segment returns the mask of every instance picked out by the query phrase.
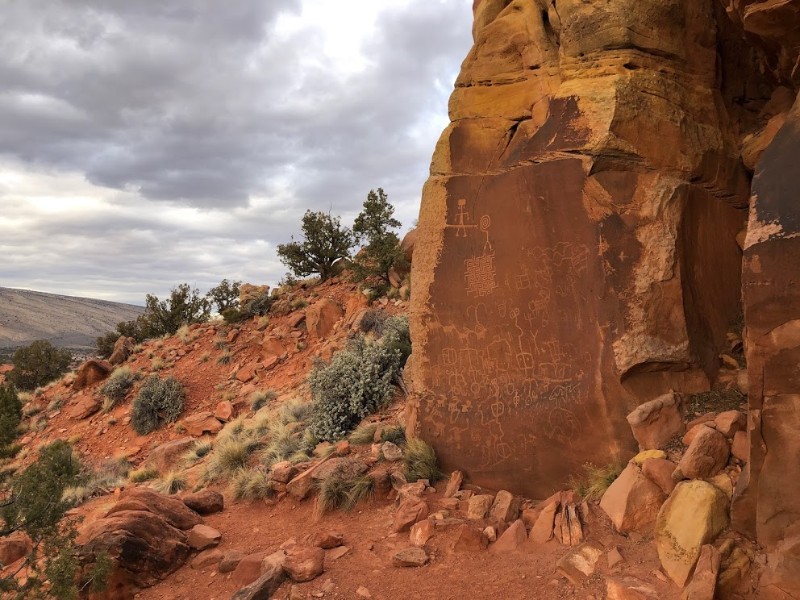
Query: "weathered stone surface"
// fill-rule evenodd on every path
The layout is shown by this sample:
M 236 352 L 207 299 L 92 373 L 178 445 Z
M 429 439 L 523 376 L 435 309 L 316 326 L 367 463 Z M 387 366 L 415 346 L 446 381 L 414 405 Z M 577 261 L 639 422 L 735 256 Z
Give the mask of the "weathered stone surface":
M 224 508 L 224 498 L 221 493 L 211 490 L 206 489 L 189 494 L 181 498 L 183 502 L 187 507 L 201 515 L 206 515 L 221 512 Z
M 682 405 L 682 398 L 674 392 L 670 392 L 650 401 L 643 403 L 627 415 L 627 419 L 636 440 L 639 444 L 641 450 L 659 449 L 664 447 L 674 436 L 683 433 L 684 429 Z
M 421 567 L 428 563 L 429 559 L 428 555 L 422 548 L 416 547 L 410 547 L 395 553 L 392 559 L 392 564 L 397 567 Z
M 728 438 L 732 438 L 735 434 L 737 432 L 744 429 L 746 422 L 746 418 L 744 414 L 739 411 L 734 410 L 720 413 L 714 420 L 714 425 L 717 430 Z
M 679 483 L 659 512 L 655 528 L 655 539 L 660 560 L 665 571 L 677 585 L 683 587 L 688 579 L 699 557 L 703 545 L 711 542 L 728 525 L 728 498 L 716 487 L 704 481 L 695 480 Z
M 424 547 L 428 540 L 434 535 L 435 529 L 434 522 L 430 519 L 425 519 L 414 524 L 411 528 L 409 537 L 409 541 L 413 546 L 420 547 Z
M 488 545 L 488 539 L 482 530 L 474 525 L 467 523 L 460 525 L 456 534 L 453 549 L 454 552 L 478 552 L 486 549 Z
M 501 489 L 496 495 L 490 511 L 490 518 L 502 522 L 511 522 L 517 519 L 519 512 L 519 499 L 509 492 Z
M 287 574 L 282 564 L 264 560 L 264 572 L 254 582 L 239 590 L 232 596 L 231 600 L 269 600 L 278 589 L 285 579 Z
M 206 550 L 197 555 L 190 563 L 192 568 L 200 570 L 214 566 L 219 564 L 224 555 L 219 549 L 214 548 L 212 549 Z
M 239 301 L 241 305 L 245 305 L 268 294 L 270 289 L 269 285 L 258 285 L 247 283 L 242 283 L 239 288 Z
M 554 521 L 553 534 L 556 539 L 563 545 L 570 546 L 575 546 L 583 542 L 584 538 L 582 526 L 578 512 L 577 507 L 574 503 L 566 503 L 562 501 L 560 508 L 556 513 Z
M 672 493 L 677 483 L 672 477 L 672 475 L 676 467 L 674 463 L 666 459 L 657 458 L 645 460 L 642 464 L 642 473 L 661 488 L 661 489 L 667 496 Z
M 151 451 L 148 455 L 145 463 L 155 468 L 161 473 L 166 473 L 181 459 L 186 452 L 194 446 L 196 440 L 190 437 L 186 437 L 162 443 Z
M 338 547 L 344 545 L 344 534 L 336 532 L 325 531 L 323 532 L 318 532 L 311 537 L 309 543 L 313 546 L 321 548 L 326 550 Z
M 402 459 L 403 454 L 401 449 L 395 444 L 391 442 L 387 441 L 381 445 L 381 452 L 385 460 L 390 462 L 394 462 Z
M 558 502 L 554 501 L 547 504 L 540 513 L 529 535 L 530 540 L 536 543 L 544 543 L 553 538 L 554 520 L 559 506 Z
M 429 508 L 426 502 L 417 498 L 410 497 L 400 503 L 395 515 L 392 526 L 392 532 L 400 532 L 408 530 L 416 523 L 428 517 L 429 512 Z
M 188 533 L 188 541 L 193 550 L 202 550 L 216 546 L 220 543 L 222 536 L 220 532 L 209 526 L 202 524 L 197 524 Z
M 313 546 L 293 545 L 286 549 L 286 556 L 284 568 L 291 579 L 298 583 L 310 581 L 316 578 L 324 571 L 325 551 L 321 548 Z
M 123 363 L 128 360 L 135 346 L 135 341 L 132 337 L 122 336 L 114 343 L 113 349 L 108 361 L 112 365 L 118 365 Z
M 475 43 L 464 62 L 450 102 L 450 124 L 438 143 L 423 194 L 412 268 L 411 326 L 415 353 L 407 371 L 413 394 L 408 423 L 433 445 L 445 469 L 462 468 L 477 485 L 538 497 L 547 496 L 588 461 L 604 464 L 629 458 L 634 448 L 625 416 L 631 408 L 669 391 L 691 393 L 707 389 L 726 343 L 725 332 L 739 309 L 740 251 L 735 239 L 742 226 L 748 190 L 746 176 L 738 158 L 737 131 L 727 111 L 735 92 L 719 89 L 718 48 L 741 37 L 720 29 L 711 1 L 567 2 L 555 4 L 488 1 L 475 3 Z
M 306 309 L 306 326 L 310 337 L 316 339 L 324 339 L 333 329 L 335 325 L 344 315 L 342 308 L 334 301 L 328 298 L 323 298 Z
M 523 546 L 527 540 L 528 535 L 523 521 L 518 519 L 511 524 L 502 534 L 492 546 L 491 550 L 498 553 L 519 551 Z
M 102 404 L 98 397 L 91 395 L 85 395 L 83 396 L 79 396 L 78 401 L 69 409 L 68 414 L 69 418 L 79 420 L 87 418 L 97 412 L 101 408 Z
M 448 498 L 454 497 L 456 493 L 460 490 L 464 477 L 462 472 L 457 470 L 452 472 L 443 497 Z
M 608 488 L 601 499 L 600 506 L 609 517 L 617 530 L 623 533 L 642 530 L 650 526 L 655 521 L 662 504 L 666 500 L 666 496 L 661 488 L 647 477 L 641 471 L 635 464 L 630 462 L 620 475 Z
M 731 447 L 731 454 L 740 461 L 746 463 L 749 457 L 749 442 L 747 433 L 743 431 L 737 431 L 734 435 Z
M 702 427 L 692 441 L 679 462 L 673 477 L 678 480 L 685 478 L 705 478 L 713 476 L 721 470 L 727 463 L 730 451 L 726 437 L 714 429 L 707 427 Z
M 187 433 L 192 436 L 196 437 L 200 437 L 207 434 L 213 435 L 219 432 L 223 426 L 221 422 L 209 411 L 201 411 L 187 417 L 181 422 Z
M 468 501 L 468 505 L 467 518 L 473 520 L 479 520 L 487 517 L 493 504 L 494 498 L 492 495 L 486 494 L 471 496 Z
M 269 477 L 272 480 L 281 483 L 288 483 L 297 473 L 297 469 L 290 461 L 283 461 L 273 465 L 270 472 Z
M 560 559 L 557 566 L 558 572 L 566 577 L 573 585 L 578 586 L 582 585 L 588 577 L 592 576 L 596 570 L 598 561 L 605 551 L 602 546 L 595 542 L 586 542 L 577 547 L 569 552 Z
M 83 363 L 78 369 L 72 385 L 73 390 L 81 390 L 91 386 L 104 380 L 110 375 L 113 370 L 113 365 L 109 362 L 104 360 L 90 359 Z
M 188 530 L 202 522 L 201 517 L 190 509 L 179 499 L 165 496 L 154 491 L 142 488 L 134 488 L 123 491 L 119 501 L 105 514 L 106 518 L 113 516 L 116 512 L 129 511 L 143 511 L 158 515 L 164 519 L 172 526 L 182 530 Z
M 720 552 L 708 543 L 702 547 L 693 575 L 690 582 L 683 591 L 681 598 L 683 600 L 713 600 L 716 594 L 717 582 L 720 566 Z
M 214 416 L 221 421 L 226 422 L 230 420 L 233 414 L 234 410 L 232 403 L 229 401 L 225 400 L 218 403 L 216 407 L 214 412 Z
M 235 584 L 241 586 L 246 586 L 257 580 L 261 575 L 263 571 L 262 569 L 265 557 L 265 553 L 261 552 L 240 557 L 232 573 L 231 577 Z
M 657 591 L 651 584 L 634 577 L 627 576 L 625 577 L 608 577 L 606 580 L 607 590 L 606 600 L 657 600 L 659 597 Z
M 220 573 L 226 573 L 233 572 L 245 555 L 241 551 L 233 549 L 224 554 L 220 561 L 218 569 Z

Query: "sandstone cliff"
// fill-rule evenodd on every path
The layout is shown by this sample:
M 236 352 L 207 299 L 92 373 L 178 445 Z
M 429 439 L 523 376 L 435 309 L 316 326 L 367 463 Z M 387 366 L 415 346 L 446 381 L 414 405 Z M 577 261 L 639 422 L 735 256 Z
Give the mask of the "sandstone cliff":
M 602 464 L 631 457 L 635 444 L 624 418 L 633 408 L 670 390 L 691 394 L 710 389 L 716 382 L 727 335 L 744 313 L 750 377 L 750 473 L 740 483 L 738 526 L 772 548 L 792 537 L 785 527 L 797 520 L 798 502 L 785 489 L 785 460 L 799 448 L 796 374 L 799 350 L 796 234 L 800 225 L 792 195 L 797 176 L 790 163 L 798 154 L 798 110 L 789 111 L 796 95 L 800 3 L 794 1 L 616 0 L 601 3 L 575 0 L 475 0 L 474 44 L 463 64 L 450 103 L 450 123 L 437 146 L 423 195 L 413 266 L 412 331 L 413 336 L 411 425 L 435 446 L 446 466 L 465 468 L 474 482 L 496 488 L 508 487 L 539 497 L 557 490 L 586 461 Z

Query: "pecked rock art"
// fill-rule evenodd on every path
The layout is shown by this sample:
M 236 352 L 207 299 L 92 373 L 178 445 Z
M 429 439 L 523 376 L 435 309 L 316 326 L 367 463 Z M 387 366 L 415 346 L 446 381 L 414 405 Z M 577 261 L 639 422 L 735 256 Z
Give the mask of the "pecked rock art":
M 607 3 L 485 0 L 475 2 L 474 45 L 463 64 L 450 103 L 451 122 L 438 143 L 423 193 L 412 273 L 411 324 L 415 351 L 408 369 L 412 386 L 409 425 L 433 445 L 446 468 L 462 468 L 477 484 L 542 498 L 563 487 L 587 460 L 599 465 L 629 458 L 637 448 L 624 416 L 635 406 L 668 391 L 707 391 L 716 374 L 718 354 L 727 330 L 740 311 L 741 252 L 735 237 L 744 228 L 749 190 L 725 96 L 718 83 L 717 5 L 709 0 L 621 0 Z

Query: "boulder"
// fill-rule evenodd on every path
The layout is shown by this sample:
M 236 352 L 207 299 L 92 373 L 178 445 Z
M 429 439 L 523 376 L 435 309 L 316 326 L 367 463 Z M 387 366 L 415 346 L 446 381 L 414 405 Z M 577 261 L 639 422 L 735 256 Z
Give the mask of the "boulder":
M 113 349 L 108 361 L 112 365 L 119 365 L 127 361 L 132 353 L 135 346 L 135 342 L 134 338 L 125 336 L 120 336 L 116 341 L 113 347 Z
M 344 536 L 342 533 L 325 531 L 323 532 L 318 532 L 311 537 L 309 543 L 313 546 L 326 550 L 338 547 L 344 545 Z
M 460 489 L 463 482 L 464 476 L 461 471 L 456 470 L 452 472 L 444 493 L 444 498 L 453 498 Z
M 222 557 L 219 564 L 218 571 L 221 573 L 229 573 L 234 571 L 244 557 L 244 555 L 241 551 L 233 549 L 226 552 Z
M 192 560 L 190 564 L 193 569 L 201 570 L 219 564 L 223 558 L 223 553 L 219 549 L 213 548 L 201 552 Z
M 714 429 L 703 427 L 691 442 L 677 466 L 673 478 L 677 480 L 684 478 L 692 479 L 712 477 L 727 465 L 730 452 L 728 442 L 724 435 Z
M 501 489 L 496 495 L 489 513 L 490 518 L 502 522 L 511 522 L 517 519 L 519 512 L 519 499 L 509 492 Z
M 118 512 L 127 511 L 145 511 L 159 516 L 166 520 L 170 525 L 181 530 L 188 530 L 202 522 L 201 517 L 189 508 L 179 499 L 166 496 L 145 488 L 130 488 L 121 493 L 120 499 L 112 508 L 108 510 L 105 516 L 110 517 Z
M 321 548 L 296 544 L 289 546 L 286 550 L 286 556 L 284 568 L 291 579 L 298 583 L 310 581 L 319 576 L 324 571 L 325 551 Z
M 78 401 L 72 406 L 70 408 L 67 414 L 68 417 L 75 420 L 80 420 L 85 419 L 97 412 L 101 408 L 102 404 L 98 397 L 88 395 L 78 396 Z
M 627 415 L 627 419 L 636 440 L 639 444 L 641 450 L 658 449 L 662 448 L 675 436 L 683 433 L 684 429 L 682 399 L 680 395 L 670 392 L 650 401 L 643 403 Z
M 666 498 L 663 490 L 655 483 L 645 476 L 635 464 L 631 461 L 616 480 L 611 484 L 602 497 L 600 506 L 611 520 L 617 530 L 622 533 L 644 530 L 655 522 L 658 512 Z
M 191 551 L 186 534 L 172 525 L 160 515 L 144 510 L 120 510 L 88 524 L 81 529 L 78 539 L 81 562 L 88 567 L 102 554 L 107 554 L 112 560 L 111 587 L 106 591 L 111 597 L 129 597 L 131 588 L 142 588 L 152 586 L 183 565 Z
M 165 473 L 172 469 L 178 462 L 195 444 L 196 440 L 190 437 L 184 437 L 178 439 L 162 443 L 152 450 L 147 457 L 146 464 L 155 468 L 161 473 Z
M 733 438 L 736 432 L 744 429 L 746 425 L 746 417 L 742 412 L 735 410 L 721 412 L 714 420 L 714 425 L 717 430 L 728 438 Z
M 508 527 L 491 547 L 492 552 L 500 553 L 509 552 L 513 552 L 521 550 L 527 540 L 527 531 L 524 522 L 518 519 Z
M 642 464 L 642 473 L 659 487 L 665 495 L 671 494 L 677 482 L 672 477 L 676 467 L 675 463 L 663 458 L 646 459 Z
M 234 410 L 233 406 L 231 402 L 226 400 L 223 400 L 217 404 L 214 413 L 214 417 L 223 422 L 228 422 L 231 418 L 233 416 Z
M 323 298 L 306 309 L 306 325 L 309 335 L 313 339 L 323 339 L 328 336 L 336 324 L 344 315 L 342 308 L 334 301 L 328 298 Z
M 280 562 L 263 560 L 263 572 L 253 582 L 238 590 L 231 598 L 231 600 L 269 600 L 278 589 L 286 578 L 287 573 Z
M 281 461 L 273 465 L 269 474 L 269 479 L 276 482 L 287 484 L 296 476 L 298 469 L 290 461 Z
M 392 526 L 392 532 L 400 532 L 408 530 L 416 523 L 428 517 L 429 511 L 428 504 L 423 500 L 413 497 L 409 497 L 401 502 L 395 514 Z
M 486 549 L 488 545 L 488 539 L 483 531 L 474 525 L 467 523 L 460 525 L 456 533 L 453 548 L 453 552 L 478 552 Z
M 430 519 L 424 519 L 414 524 L 411 528 L 409 538 L 411 544 L 416 547 L 424 547 L 430 538 L 433 537 L 435 530 L 434 522 Z
M 194 437 L 200 437 L 207 434 L 214 435 L 222 429 L 223 425 L 210 411 L 202 411 L 191 415 L 182 420 L 182 424 L 188 434 Z
M 691 580 L 682 593 L 681 600 L 713 600 L 716 596 L 717 580 L 719 575 L 720 565 L 720 552 L 710 544 L 706 544 L 702 548 L 693 574 Z
M 239 288 L 239 303 L 243 306 L 268 294 L 270 289 L 269 285 L 258 285 L 246 283 L 242 283 Z
M 554 500 L 546 505 L 539 514 L 529 535 L 529 539 L 536 543 L 544 543 L 553 538 L 554 524 L 556 513 L 559 507 L 559 503 Z
M 560 508 L 555 515 L 553 531 L 554 536 L 562 545 L 575 546 L 581 543 L 584 539 L 582 526 L 578 512 L 577 506 L 573 503 L 565 503 L 561 502 Z
M 385 460 L 391 462 L 395 462 L 401 460 L 403 456 L 402 450 L 395 444 L 389 441 L 386 441 L 381 446 L 381 452 Z
M 487 494 L 471 496 L 468 501 L 468 505 L 467 518 L 471 520 L 480 520 L 487 517 L 494 501 L 494 496 Z
M 188 542 L 192 549 L 200 551 L 212 547 L 217 546 L 220 542 L 222 537 L 220 532 L 209 526 L 202 524 L 197 524 L 188 532 Z
M 585 581 L 595 573 L 599 559 L 603 555 L 604 551 L 603 547 L 595 542 L 585 542 L 570 551 L 561 558 L 557 564 L 557 569 L 558 573 L 566 577 L 575 587 L 582 586 Z
M 735 458 L 743 463 L 747 462 L 749 458 L 749 453 L 750 447 L 747 433 L 744 431 L 737 431 L 734 435 L 731 447 L 731 453 Z
M 212 490 L 205 489 L 200 491 L 192 493 L 180 498 L 187 507 L 201 515 L 206 515 L 221 512 L 224 508 L 224 498 L 222 494 Z
M 114 368 L 112 364 L 105 360 L 91 359 L 85 362 L 78 368 L 72 385 L 72 389 L 78 391 L 96 384 L 104 380 L 110 375 Z
M 422 548 L 416 547 L 410 547 L 395 553 L 392 559 L 392 564 L 396 567 L 421 567 L 428 563 L 429 559 L 428 555 Z
M 728 499 L 723 492 L 709 483 L 699 480 L 680 482 L 662 507 L 657 516 L 655 528 L 655 539 L 659 557 L 664 570 L 678 586 L 683 587 L 686 583 L 699 558 L 703 545 L 712 542 L 716 537 L 728 524 Z

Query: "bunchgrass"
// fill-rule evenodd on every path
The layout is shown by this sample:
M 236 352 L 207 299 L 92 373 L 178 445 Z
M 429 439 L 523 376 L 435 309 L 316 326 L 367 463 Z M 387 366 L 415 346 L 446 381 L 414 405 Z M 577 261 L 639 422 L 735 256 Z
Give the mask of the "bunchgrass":
M 614 481 L 620 474 L 622 470 L 622 466 L 618 463 L 614 463 L 604 466 L 598 467 L 590 463 L 583 464 L 583 476 L 577 478 L 573 476 L 569 479 L 570 486 L 575 493 L 585 500 L 589 501 L 594 500 L 599 500 Z
M 407 439 L 405 450 L 403 455 L 404 473 L 408 482 L 415 482 L 421 479 L 426 479 L 432 484 L 443 476 L 438 466 L 436 455 L 432 447 L 422 440 L 418 438 Z

